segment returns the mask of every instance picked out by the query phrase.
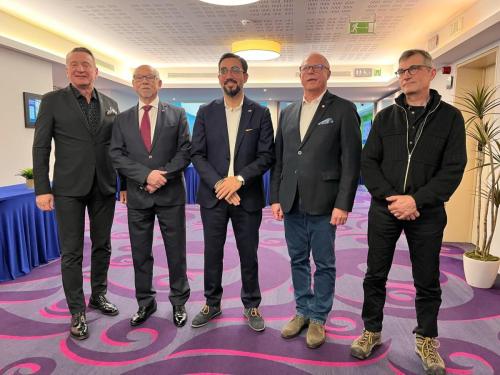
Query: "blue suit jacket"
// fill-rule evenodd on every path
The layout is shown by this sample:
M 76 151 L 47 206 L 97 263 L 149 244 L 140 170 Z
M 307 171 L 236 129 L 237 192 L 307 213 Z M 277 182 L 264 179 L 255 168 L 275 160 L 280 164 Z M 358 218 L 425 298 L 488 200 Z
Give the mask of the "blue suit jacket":
M 127 178 L 127 200 L 129 208 L 144 209 L 149 208 L 154 205 L 169 206 L 185 204 L 186 196 L 184 184 L 183 173 L 190 160 L 190 150 L 189 131 L 184 110 L 161 102 L 160 101 L 154 135 L 152 139 L 152 147 L 151 152 L 147 151 L 140 134 L 137 105 L 118 115 L 115 122 L 111 141 L 110 154 L 114 167 Z M 148 174 L 155 169 L 166 171 L 167 184 L 162 187 L 152 194 L 147 193 L 144 189 Z
M 241 207 L 249 212 L 261 209 L 265 206 L 265 199 L 262 176 L 271 166 L 274 160 L 274 134 L 270 114 L 268 109 L 249 99 L 244 97 L 241 116 L 236 140 L 234 164 L 235 175 L 241 175 L 245 180 L 245 185 L 238 190 L 241 201 Z M 196 119 L 193 131 L 191 156 L 192 162 L 201 177 L 197 195 L 197 201 L 202 207 L 213 208 L 219 201 L 215 194 L 214 187 L 217 181 L 227 176 L 230 162 L 230 153 L 225 108 L 223 99 L 218 99 L 200 107 Z

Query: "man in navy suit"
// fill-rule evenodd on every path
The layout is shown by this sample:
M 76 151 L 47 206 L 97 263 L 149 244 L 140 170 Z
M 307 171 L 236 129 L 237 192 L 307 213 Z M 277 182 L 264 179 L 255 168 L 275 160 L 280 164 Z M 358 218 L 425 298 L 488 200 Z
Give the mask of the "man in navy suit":
M 140 308 L 130 321 L 131 326 L 136 326 L 146 321 L 157 309 L 153 284 L 153 263 L 152 246 L 155 215 L 158 220 L 165 247 L 168 263 L 170 291 L 169 299 L 173 306 L 173 321 L 176 326 L 181 327 L 186 323 L 187 314 L 184 306 L 190 295 L 190 291 L 186 271 L 185 185 L 183 172 L 190 161 L 190 143 L 188 126 L 184 110 L 160 102 L 158 95 L 162 82 L 156 69 L 144 64 L 135 69 L 132 84 L 139 97 L 139 104 L 118 115 L 112 137 L 110 153 L 115 168 L 127 178 L 127 191 L 128 221 L 134 266 L 136 297 Z
M 103 314 L 115 316 L 119 313 L 117 307 L 107 299 L 107 276 L 111 253 L 111 242 L 110 237 L 115 208 L 117 184 L 117 176 L 108 154 L 113 123 L 118 112 L 118 107 L 115 101 L 95 89 L 94 84 L 98 72 L 92 52 L 84 47 L 76 47 L 66 55 L 66 71 L 70 84 L 65 88 L 44 94 L 35 126 L 35 134 L 33 144 L 33 158 L 35 189 L 37 207 L 45 212 L 56 208 L 59 241 L 61 246 L 61 270 L 63 287 L 71 317 L 70 336 L 79 340 L 86 339 L 89 334 L 85 311 L 82 268 L 84 241 L 85 213 L 87 209 L 90 224 L 91 252 L 91 294 L 88 306 L 100 310 Z M 55 146 L 55 164 L 52 186 L 49 177 L 49 163 L 52 139 Z M 125 196 L 123 189 L 120 195 Z
M 223 92 L 223 99 L 215 100 L 199 109 L 194 126 L 192 142 L 192 161 L 200 176 L 200 183 L 197 195 L 203 224 L 205 245 L 204 254 L 204 280 L 206 304 L 192 321 L 192 327 L 200 327 L 205 325 L 213 318 L 221 314 L 223 254 L 228 222 L 231 219 L 240 259 L 242 284 L 241 297 L 244 307 L 244 315 L 248 320 L 249 326 L 256 331 L 265 330 L 265 323 L 258 308 L 261 300 L 258 276 L 258 263 L 257 252 L 259 240 L 259 231 L 265 199 L 262 176 L 270 167 L 274 161 L 273 142 L 273 129 L 269 110 L 244 96 L 243 87 L 248 78 L 248 65 L 244 59 L 231 53 L 226 53 L 220 59 L 218 65 L 219 72 L 218 76 Z
M 324 326 L 329 313 L 332 308 L 336 274 L 334 246 L 336 227 L 345 224 L 352 207 L 359 177 L 361 150 L 361 137 L 357 112 L 353 103 L 330 93 L 327 89 L 327 82 L 331 74 L 329 61 L 319 53 L 311 53 L 299 68 L 304 93 L 303 99 L 285 108 L 281 113 L 276 139 L 276 162 L 271 174 L 271 199 L 273 215 L 278 220 L 284 220 L 286 240 L 290 257 L 296 307 L 296 316 L 284 326 L 281 333 L 283 338 L 294 338 L 307 326 L 306 344 L 310 348 L 316 348 L 322 345 L 326 338 Z M 310 253 L 315 261 L 314 284 L 311 283 Z

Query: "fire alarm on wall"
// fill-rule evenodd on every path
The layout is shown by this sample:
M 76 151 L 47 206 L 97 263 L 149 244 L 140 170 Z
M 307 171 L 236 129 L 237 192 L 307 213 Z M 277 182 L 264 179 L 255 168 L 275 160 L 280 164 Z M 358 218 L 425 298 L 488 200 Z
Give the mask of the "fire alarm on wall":
M 443 66 L 442 69 L 442 74 L 451 74 L 451 66 Z

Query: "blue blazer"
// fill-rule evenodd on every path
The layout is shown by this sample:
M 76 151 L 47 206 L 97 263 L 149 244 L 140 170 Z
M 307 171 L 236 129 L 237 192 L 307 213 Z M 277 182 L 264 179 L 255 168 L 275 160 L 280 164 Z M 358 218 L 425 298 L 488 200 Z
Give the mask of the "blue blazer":
M 238 193 L 241 199 L 241 207 L 250 212 L 262 209 L 265 205 L 265 199 L 262 176 L 271 166 L 274 161 L 274 135 L 270 113 L 268 109 L 249 99 L 245 96 L 236 140 L 234 164 L 235 175 L 241 175 L 245 180 L 245 185 L 241 187 Z M 217 181 L 227 176 L 230 162 L 230 153 L 224 99 L 218 99 L 200 107 L 196 119 L 193 131 L 191 156 L 192 162 L 200 176 L 200 182 L 197 194 L 197 203 L 206 208 L 213 208 L 219 201 L 215 194 L 214 187 Z
M 185 110 L 160 102 L 154 134 L 152 140 L 152 147 L 151 152 L 147 151 L 140 134 L 137 105 L 118 115 L 116 119 L 111 140 L 110 155 L 114 166 L 127 180 L 127 203 L 130 208 L 141 209 L 149 208 L 154 205 L 163 206 L 184 205 L 186 200 L 186 196 L 183 172 L 190 162 L 190 149 L 189 130 Z M 166 171 L 167 184 L 151 194 L 144 190 L 148 174 L 155 169 Z

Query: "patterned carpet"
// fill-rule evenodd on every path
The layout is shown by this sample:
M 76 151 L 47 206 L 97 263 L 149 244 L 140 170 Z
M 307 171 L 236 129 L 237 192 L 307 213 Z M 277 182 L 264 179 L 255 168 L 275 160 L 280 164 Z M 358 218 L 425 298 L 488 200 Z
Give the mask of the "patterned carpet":
M 382 344 L 367 361 L 359 361 L 349 356 L 349 344 L 361 330 L 362 281 L 366 264 L 366 238 L 368 194 L 360 188 L 354 210 L 347 225 L 337 230 L 337 282 L 335 302 L 327 324 L 327 341 L 320 349 L 310 350 L 305 346 L 305 333 L 287 342 L 280 337 L 280 327 L 295 313 L 289 263 L 283 232 L 283 224 L 272 219 L 270 208 L 264 211 L 259 253 L 261 287 L 263 295 L 262 310 L 268 328 L 261 334 L 251 331 L 243 317 L 240 293 L 239 261 L 231 228 L 228 236 L 224 266 L 223 314 L 212 323 L 202 328 L 194 329 L 189 326 L 178 329 L 171 323 L 172 313 L 168 297 L 168 273 L 160 232 L 156 229 L 154 246 L 155 262 L 154 283 L 160 308 L 144 325 L 134 328 L 129 325 L 129 318 L 137 309 L 133 287 L 133 272 L 127 226 L 126 208 L 117 205 L 113 234 L 113 252 L 109 275 L 109 298 L 121 308 L 118 317 L 107 317 L 89 309 L 87 315 L 90 322 L 90 338 L 80 343 L 68 338 L 69 316 L 61 285 L 59 260 L 38 268 L 28 275 L 0 285 L 0 374 L 283 374 L 423 374 L 421 364 L 414 352 L 414 339 L 411 332 L 415 324 L 414 295 L 407 246 L 404 239 L 399 242 L 389 280 Z M 470 288 L 464 281 L 461 257 L 464 249 L 456 244 L 447 244 L 443 247 L 441 259 L 443 303 L 439 318 L 441 352 L 451 374 L 500 374 L 500 277 L 493 289 L 485 290 Z M 188 234 L 188 273 L 192 292 L 187 307 L 190 319 L 198 312 L 203 303 L 203 235 L 198 205 L 186 207 Z M 85 292 L 89 293 L 89 256 L 84 259 Z M 87 231 L 85 245 L 88 250 L 90 245 Z

